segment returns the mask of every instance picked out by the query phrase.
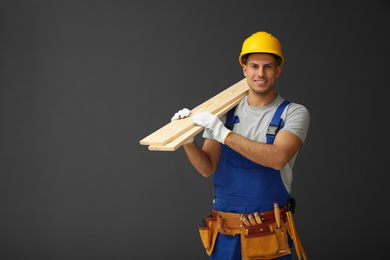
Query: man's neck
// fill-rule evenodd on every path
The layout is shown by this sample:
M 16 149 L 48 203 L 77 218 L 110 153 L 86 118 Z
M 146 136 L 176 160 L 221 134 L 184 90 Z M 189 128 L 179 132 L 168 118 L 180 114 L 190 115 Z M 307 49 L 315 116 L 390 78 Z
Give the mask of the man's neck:
M 276 99 L 277 95 L 275 92 L 260 94 L 249 91 L 248 96 L 248 102 L 249 106 L 254 107 L 264 107 L 270 104 Z

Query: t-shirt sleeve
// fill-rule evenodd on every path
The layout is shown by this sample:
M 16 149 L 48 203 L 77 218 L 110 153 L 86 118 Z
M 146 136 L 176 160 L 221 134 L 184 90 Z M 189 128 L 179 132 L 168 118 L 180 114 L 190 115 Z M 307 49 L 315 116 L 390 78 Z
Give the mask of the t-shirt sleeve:
M 304 144 L 306 139 L 309 127 L 310 121 L 310 114 L 307 108 L 301 105 L 294 103 L 292 103 L 288 108 L 286 112 L 285 119 L 284 118 L 285 124 L 282 130 L 286 130 L 298 136 L 302 141 Z

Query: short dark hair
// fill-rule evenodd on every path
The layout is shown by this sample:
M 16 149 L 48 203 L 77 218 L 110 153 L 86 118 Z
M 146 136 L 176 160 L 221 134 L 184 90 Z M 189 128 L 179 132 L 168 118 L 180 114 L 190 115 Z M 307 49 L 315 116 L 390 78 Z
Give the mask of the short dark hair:
M 278 67 L 280 65 L 282 61 L 281 57 L 275 54 L 271 53 L 256 53 L 259 54 L 268 54 L 274 57 L 276 61 Z M 246 65 L 246 62 L 248 58 L 251 54 L 257 54 L 255 53 L 247 53 L 249 54 L 244 54 L 246 55 L 242 56 L 242 60 L 245 65 Z

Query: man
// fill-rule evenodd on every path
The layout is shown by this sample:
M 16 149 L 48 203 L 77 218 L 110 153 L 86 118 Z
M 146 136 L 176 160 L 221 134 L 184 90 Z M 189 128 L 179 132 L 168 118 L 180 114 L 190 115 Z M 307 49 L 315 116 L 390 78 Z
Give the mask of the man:
M 273 210 L 275 202 L 282 208 L 286 205 L 290 198 L 292 175 L 292 169 L 299 149 L 303 146 L 309 126 L 309 112 L 304 106 L 294 103 L 289 103 L 276 93 L 275 87 L 276 79 L 280 76 L 284 61 L 279 41 L 269 33 L 259 32 L 254 34 L 244 42 L 239 59 L 249 86 L 249 93 L 234 110 L 220 119 L 209 113 L 201 113 L 192 117 L 193 121 L 205 129 L 203 137 L 206 137 L 202 149 L 192 140 L 183 145 L 185 151 L 191 163 L 203 176 L 207 177 L 215 173 L 214 180 L 215 192 L 214 211 L 219 212 L 249 214 Z M 240 235 L 224 234 L 220 232 L 216 238 L 216 242 L 211 254 L 211 259 L 242 259 Z M 173 120 L 188 116 L 188 110 L 183 110 L 173 116 Z M 272 259 L 292 259 L 290 254 Z M 270 122 L 276 120 L 278 124 L 270 126 Z

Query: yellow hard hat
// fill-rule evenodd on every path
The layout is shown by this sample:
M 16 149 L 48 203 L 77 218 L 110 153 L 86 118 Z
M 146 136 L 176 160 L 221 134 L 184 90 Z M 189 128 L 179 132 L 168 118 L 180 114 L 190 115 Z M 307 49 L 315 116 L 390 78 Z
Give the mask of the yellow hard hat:
M 254 34 L 245 40 L 242 46 L 242 50 L 239 59 L 240 64 L 243 65 L 245 64 L 243 60 L 242 59 L 243 56 L 250 53 L 267 53 L 274 54 L 280 57 L 281 59 L 280 65 L 284 64 L 284 59 L 282 53 L 281 45 L 278 39 L 271 35 L 271 34 L 261 31 L 263 32 L 258 32 Z

